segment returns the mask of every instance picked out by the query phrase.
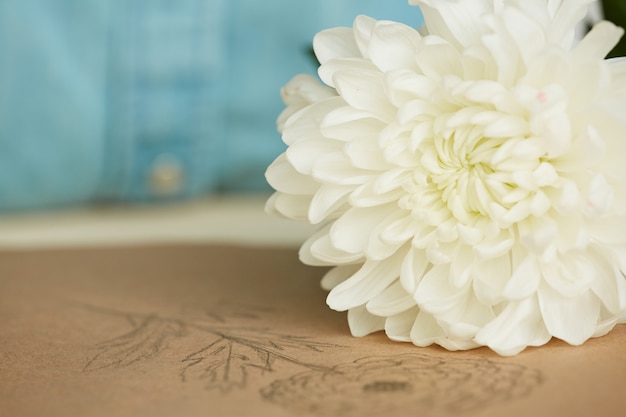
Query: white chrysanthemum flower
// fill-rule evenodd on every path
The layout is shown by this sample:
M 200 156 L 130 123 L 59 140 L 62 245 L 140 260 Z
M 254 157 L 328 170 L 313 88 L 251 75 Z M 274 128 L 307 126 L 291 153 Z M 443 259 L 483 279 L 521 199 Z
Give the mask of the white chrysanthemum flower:
M 555 337 L 574 345 L 607 333 L 624 317 L 626 303 L 626 60 L 604 60 L 624 32 L 609 22 L 601 22 L 579 43 L 574 45 L 574 29 L 591 0 L 411 0 L 421 7 L 427 26 L 420 32 L 398 23 L 358 16 L 352 28 L 338 28 L 320 32 L 313 41 L 324 87 L 307 75 L 294 79 L 283 92 L 288 107 L 281 119 L 280 129 L 288 148 L 267 170 L 267 180 L 277 190 L 267 207 L 287 217 L 323 225 L 303 246 L 299 255 L 306 264 L 334 266 L 322 280 L 331 309 L 347 311 L 351 332 L 358 337 L 383 329 L 391 339 L 426 346 L 434 343 L 452 350 L 487 346 L 503 355 L 514 355 L 528 346 L 540 346 Z

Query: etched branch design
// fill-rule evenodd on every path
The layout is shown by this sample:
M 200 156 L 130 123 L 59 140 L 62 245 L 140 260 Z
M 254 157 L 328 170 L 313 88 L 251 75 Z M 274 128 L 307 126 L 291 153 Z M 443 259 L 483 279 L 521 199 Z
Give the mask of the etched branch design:
M 180 374 L 184 382 L 190 378 L 206 381 L 206 387 L 210 389 L 215 388 L 225 392 L 235 388 L 245 388 L 249 369 L 254 369 L 263 373 L 272 372 L 275 361 L 282 361 L 292 363 L 313 370 L 328 370 L 328 368 L 304 362 L 287 353 L 298 350 L 303 351 L 323 352 L 323 348 L 336 347 L 333 345 L 313 342 L 305 338 L 250 330 L 248 335 L 221 334 L 218 339 L 208 345 L 184 358 L 182 362 L 187 364 Z
M 410 353 L 396 356 L 362 358 L 351 363 L 337 365 L 329 371 L 316 372 L 308 371 L 286 379 L 275 381 L 261 391 L 261 395 L 268 401 L 302 415 L 306 414 L 343 417 L 418 414 L 422 416 L 456 416 L 502 403 L 527 397 L 544 381 L 541 371 L 513 363 L 497 362 L 482 358 L 463 359 L 451 356 L 443 358 L 417 353 Z
M 137 318 L 133 317 L 131 321 L 135 326 L 130 332 L 103 343 L 97 348 L 101 351 L 90 359 L 84 368 L 84 371 L 91 371 L 113 367 L 126 367 L 140 361 L 152 359 L 159 354 L 168 346 L 168 342 L 173 338 L 183 336 L 185 332 L 185 324 L 176 320 L 164 320 L 155 315 L 150 315 L 145 317 Z M 140 319 L 136 323 L 135 319 Z
M 183 366 L 179 374 L 183 382 L 195 380 L 202 382 L 207 389 L 217 389 L 223 392 L 246 388 L 250 371 L 256 371 L 262 374 L 274 371 L 274 364 L 281 361 L 297 365 L 313 371 L 328 371 L 329 368 L 299 360 L 296 352 L 303 351 L 321 353 L 330 348 L 339 347 L 336 345 L 313 341 L 306 337 L 281 334 L 265 328 L 233 326 L 228 323 L 231 318 L 255 320 L 260 318 L 265 309 L 244 306 L 238 309 L 223 309 L 207 311 L 202 321 L 165 317 L 154 314 L 145 315 L 90 306 L 83 306 L 91 311 L 125 319 L 133 328 L 126 333 L 100 344 L 97 348 L 98 353 L 89 359 L 83 370 L 89 372 L 110 368 L 121 368 L 130 366 L 139 362 L 157 358 L 174 340 L 200 333 L 208 337 L 208 343 L 203 347 L 181 358 Z
M 285 379 L 276 379 L 258 392 L 265 401 L 300 415 L 322 415 L 332 417 L 403 415 L 408 411 L 421 416 L 452 416 L 487 408 L 497 404 L 527 397 L 544 382 L 541 371 L 505 361 L 494 361 L 484 358 L 464 358 L 452 354 L 446 356 L 418 353 L 409 353 L 386 357 L 367 357 L 334 366 L 322 366 L 299 359 L 303 353 L 323 354 L 342 346 L 315 341 L 305 337 L 284 334 L 256 325 L 267 320 L 268 310 L 247 306 L 241 307 L 219 306 L 213 311 L 204 311 L 201 315 L 191 314 L 185 319 L 154 314 L 140 314 L 88 306 L 81 306 L 93 312 L 123 319 L 131 325 L 129 331 L 97 346 L 98 352 L 86 362 L 84 372 L 93 372 L 111 368 L 127 368 L 146 361 L 158 360 L 170 346 L 183 353 L 177 360 L 181 365 L 178 375 L 181 381 L 201 383 L 206 390 L 218 390 L 222 394 L 247 388 L 250 376 L 275 372 L 277 363 L 296 365 L 305 371 Z M 207 341 L 191 350 L 188 343 L 173 343 L 184 338 Z M 237 325 L 231 324 L 231 317 L 235 317 Z M 251 326 L 241 326 L 248 320 Z M 180 351 L 183 346 L 191 352 Z

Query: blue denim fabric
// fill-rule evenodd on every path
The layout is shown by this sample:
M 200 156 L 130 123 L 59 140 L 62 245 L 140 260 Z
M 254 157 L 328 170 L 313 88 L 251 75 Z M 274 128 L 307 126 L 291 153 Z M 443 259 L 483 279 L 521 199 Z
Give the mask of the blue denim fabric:
M 148 201 L 185 197 L 224 190 L 235 191 L 264 189 L 263 170 L 283 149 L 274 121 L 283 107 L 278 89 L 298 72 L 314 73 L 317 67 L 308 52 L 314 34 L 327 27 L 349 26 L 357 14 L 402 21 L 416 27 L 422 23 L 418 8 L 407 6 L 406 0 L 175 0 L 4 0 L 0 2 L 0 211 L 104 201 Z

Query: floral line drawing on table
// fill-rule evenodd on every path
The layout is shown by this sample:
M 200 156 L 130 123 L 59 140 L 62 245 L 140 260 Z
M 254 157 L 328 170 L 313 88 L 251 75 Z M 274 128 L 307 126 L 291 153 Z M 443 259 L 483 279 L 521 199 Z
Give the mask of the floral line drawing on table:
M 482 358 L 465 359 L 449 356 L 445 359 L 418 353 L 409 353 L 395 356 L 362 358 L 351 363 L 337 365 L 329 371 L 308 371 L 283 380 L 276 381 L 261 391 L 261 395 L 269 402 L 282 406 L 300 414 L 313 413 L 317 415 L 349 417 L 391 415 L 395 412 L 420 412 L 420 416 L 435 415 L 439 416 L 456 415 L 527 397 L 544 382 L 541 371 L 513 363 L 497 362 Z
M 225 395 L 233 391 L 246 389 L 252 372 L 262 376 L 275 372 L 277 362 L 290 363 L 306 370 L 286 378 L 273 378 L 259 393 L 266 402 L 298 413 L 322 413 L 324 416 L 378 415 L 383 404 L 388 412 L 409 407 L 411 410 L 419 410 L 423 416 L 436 411 L 437 416 L 486 408 L 504 401 L 519 400 L 529 395 L 544 382 L 542 372 L 519 364 L 495 362 L 485 358 L 461 358 L 448 356 L 445 358 L 430 354 L 410 353 L 393 356 L 365 356 L 348 363 L 329 366 L 299 360 L 299 352 L 326 354 L 345 346 L 314 341 L 307 337 L 289 335 L 269 330 L 266 327 L 230 324 L 235 319 L 252 321 L 268 319 L 266 314 L 273 310 L 254 306 L 225 305 L 210 311 L 204 311 L 201 318 L 180 318 L 154 314 L 143 314 L 88 305 L 83 305 L 82 308 L 98 314 L 125 320 L 133 327 L 128 331 L 95 347 L 99 351 L 88 360 L 82 372 L 96 372 L 111 368 L 126 368 L 143 361 L 156 360 L 177 340 L 203 333 L 211 336 L 200 349 L 196 346 L 191 353 L 184 352 L 174 360 L 182 365 L 178 374 L 182 383 L 196 381 L 201 382 L 206 390 L 218 390 Z M 394 410 L 389 410 L 389 401 L 382 401 L 381 396 L 391 396 Z
M 202 381 L 207 389 L 218 389 L 225 393 L 235 389 L 243 389 L 247 387 L 249 370 L 258 370 L 261 374 L 273 371 L 275 362 L 286 362 L 315 371 L 329 371 L 325 367 L 299 360 L 295 354 L 299 351 L 322 353 L 327 349 L 341 347 L 337 345 L 314 341 L 307 337 L 277 333 L 263 327 L 231 325 L 227 322 L 232 318 L 258 320 L 266 309 L 249 306 L 232 306 L 225 311 L 219 310 L 205 312 L 203 320 L 191 320 L 167 317 L 155 314 L 141 314 L 91 306 L 83 306 L 87 309 L 102 314 L 124 318 L 132 326 L 131 330 L 98 345 L 99 352 L 89 359 L 82 371 L 89 372 L 110 368 L 121 368 L 130 366 L 138 362 L 155 359 L 176 339 L 191 336 L 194 332 L 207 334 L 211 336 L 203 347 L 183 356 L 180 361 L 183 365 L 179 375 L 183 383 L 192 380 Z
M 199 350 L 189 355 L 181 361 L 187 364 L 180 374 L 183 381 L 194 379 L 203 380 L 207 382 L 206 388 L 218 388 L 223 392 L 227 392 L 234 388 L 245 389 L 249 369 L 256 369 L 264 373 L 273 371 L 274 362 L 279 361 L 289 362 L 309 369 L 316 372 L 321 371 L 328 371 L 325 367 L 301 361 L 294 357 L 283 353 L 289 350 L 304 350 L 322 353 L 324 348 L 335 347 L 333 345 L 315 342 L 303 337 L 275 334 L 269 333 L 262 329 L 249 329 L 249 335 L 239 336 L 220 334 L 218 339 Z

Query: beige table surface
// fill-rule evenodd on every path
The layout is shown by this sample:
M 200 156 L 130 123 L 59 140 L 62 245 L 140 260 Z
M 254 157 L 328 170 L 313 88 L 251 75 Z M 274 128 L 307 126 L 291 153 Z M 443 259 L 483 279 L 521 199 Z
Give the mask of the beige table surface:
M 261 198 L 240 197 L 197 202 L 163 208 L 102 209 L 4 218 L 0 224 L 3 248 L 0 252 L 0 417 L 149 417 L 308 416 L 353 417 L 457 416 L 480 417 L 557 416 L 580 417 L 594 416 L 621 417 L 626 409 L 626 360 L 626 326 L 618 326 L 613 333 L 576 348 L 555 340 L 544 347 L 529 349 L 512 358 L 502 358 L 485 348 L 464 352 L 448 352 L 438 347 L 422 348 L 390 341 L 380 334 L 357 339 L 349 335 L 344 314 L 328 310 L 318 282 L 325 270 L 300 265 L 295 247 L 308 231 L 263 215 Z

